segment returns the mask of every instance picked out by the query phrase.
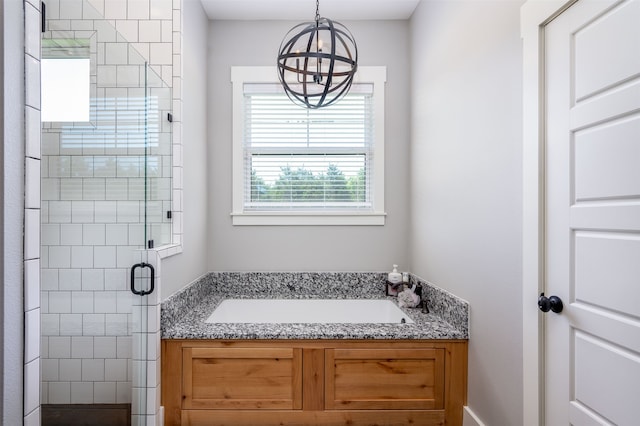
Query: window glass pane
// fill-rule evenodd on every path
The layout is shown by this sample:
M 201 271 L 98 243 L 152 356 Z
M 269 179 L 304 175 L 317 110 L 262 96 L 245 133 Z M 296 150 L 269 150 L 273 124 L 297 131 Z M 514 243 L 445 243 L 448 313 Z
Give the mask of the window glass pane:
M 85 122 L 90 120 L 90 60 L 86 58 L 52 59 L 41 58 L 41 120 L 47 122 Z
M 245 84 L 245 132 L 244 145 L 245 193 L 244 206 L 246 210 L 337 209 L 359 210 L 372 208 L 370 181 L 373 149 L 372 100 L 372 85 L 367 84 L 354 90 L 338 103 L 328 107 L 316 110 L 304 109 L 292 103 L 277 84 Z

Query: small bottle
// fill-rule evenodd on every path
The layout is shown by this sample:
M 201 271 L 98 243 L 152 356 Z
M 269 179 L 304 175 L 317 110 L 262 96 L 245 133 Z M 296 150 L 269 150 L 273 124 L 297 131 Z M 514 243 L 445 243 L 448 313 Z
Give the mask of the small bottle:
M 397 271 L 398 265 L 393 264 L 393 271 L 388 274 L 386 285 L 386 295 L 389 296 L 397 296 L 397 295 L 402 283 L 402 274 Z
M 398 269 L 398 265 L 394 264 L 393 267 L 393 271 L 389 273 L 388 274 L 388 281 L 393 284 L 397 284 L 402 282 L 402 274 L 398 272 L 397 267 Z

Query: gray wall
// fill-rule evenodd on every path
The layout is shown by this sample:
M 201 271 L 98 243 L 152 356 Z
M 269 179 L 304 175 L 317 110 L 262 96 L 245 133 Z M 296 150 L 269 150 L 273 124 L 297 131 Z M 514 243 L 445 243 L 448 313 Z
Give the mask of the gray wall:
M 199 0 L 183 0 L 183 40 L 182 49 L 183 71 L 183 97 L 182 108 L 183 137 L 183 253 L 163 260 L 162 265 L 162 298 L 165 298 L 207 272 L 207 232 L 208 222 L 207 199 L 208 195 L 207 186 L 207 104 L 206 91 L 208 74 L 207 69 L 207 38 L 208 20 Z
M 522 173 L 521 158 L 522 50 L 519 32 L 519 1 L 422 1 L 411 20 L 412 58 L 411 211 L 410 269 L 419 276 L 469 301 L 471 309 L 468 397 L 469 406 L 486 425 L 514 425 L 522 423 L 522 358 L 521 233 Z
M 409 127 L 410 88 L 409 83 L 409 33 L 406 21 L 344 22 L 357 40 L 361 65 L 387 65 L 386 108 L 385 196 L 387 217 L 386 226 L 334 226 L 306 227 L 232 226 L 230 213 L 232 209 L 231 179 L 232 131 L 230 66 L 275 65 L 277 52 L 283 37 L 296 22 L 276 21 L 212 21 L 209 27 L 209 53 L 208 153 L 209 171 L 209 271 L 386 271 L 395 263 L 400 264 L 401 269 L 406 270 L 408 225 Z

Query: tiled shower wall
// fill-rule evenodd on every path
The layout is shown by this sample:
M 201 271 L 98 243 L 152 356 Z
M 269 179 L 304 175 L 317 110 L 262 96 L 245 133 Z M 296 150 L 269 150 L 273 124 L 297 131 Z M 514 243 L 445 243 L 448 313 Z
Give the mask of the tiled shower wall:
M 41 166 L 42 180 L 41 304 L 42 318 L 41 360 L 42 372 L 41 402 L 46 404 L 75 403 L 127 403 L 132 401 L 131 383 L 137 349 L 132 348 L 133 296 L 128 288 L 127 274 L 134 261 L 134 251 L 144 246 L 143 208 L 144 178 L 141 174 L 142 151 L 136 131 L 118 130 L 118 125 L 137 118 L 137 107 L 129 105 L 125 110 L 128 117 L 121 116 L 108 103 L 132 103 L 131 99 L 142 97 L 143 78 L 141 62 L 143 57 L 173 92 L 161 93 L 160 81 L 148 80 L 159 98 L 170 93 L 174 94 L 159 104 L 158 139 L 174 138 L 155 147 L 156 161 L 149 190 L 158 198 L 172 201 L 157 206 L 154 233 L 163 234 L 166 241 L 181 242 L 181 192 L 168 176 L 180 182 L 182 173 L 179 161 L 171 162 L 171 155 L 181 157 L 181 61 L 181 13 L 179 0 L 131 0 L 125 1 L 89 0 L 90 6 L 83 0 L 47 0 L 48 31 L 81 36 L 99 33 L 93 53 L 97 66 L 93 79 L 97 84 L 96 97 L 105 116 L 94 118 L 97 126 L 113 127 L 113 131 L 101 131 L 97 140 L 95 131 L 48 125 L 43 129 Z M 155 311 L 148 311 L 152 334 L 158 327 Z M 173 211 L 173 238 L 169 222 L 161 212 Z M 151 341 L 149 355 L 157 359 L 156 343 Z M 173 113 L 173 124 L 162 119 L 170 109 Z

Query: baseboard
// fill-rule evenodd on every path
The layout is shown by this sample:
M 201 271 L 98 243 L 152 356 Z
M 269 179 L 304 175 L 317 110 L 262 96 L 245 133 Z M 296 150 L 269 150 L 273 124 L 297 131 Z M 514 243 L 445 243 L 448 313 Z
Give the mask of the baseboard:
M 131 426 L 131 404 L 43 404 L 41 407 L 41 421 L 43 426 L 82 426 L 86 425 L 99 426 Z
M 484 424 L 472 410 L 468 406 L 464 406 L 463 409 L 463 426 L 485 426 Z

